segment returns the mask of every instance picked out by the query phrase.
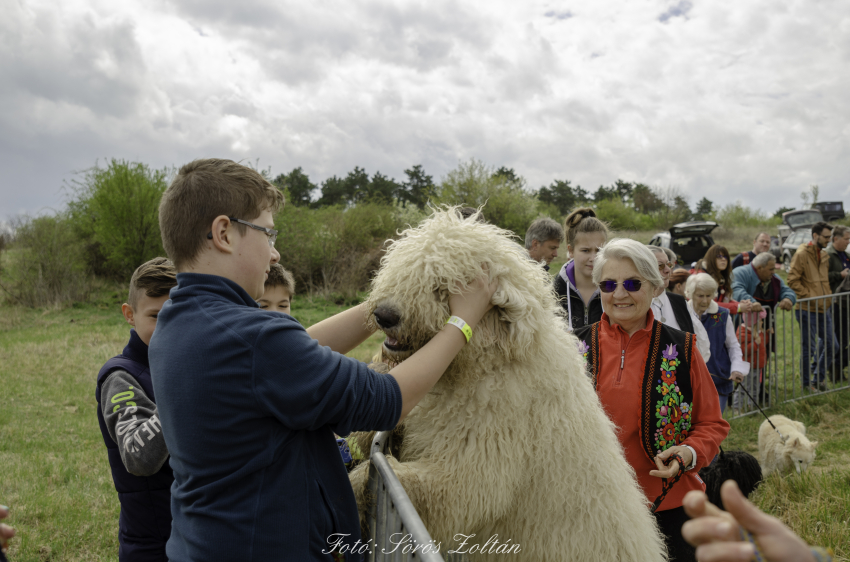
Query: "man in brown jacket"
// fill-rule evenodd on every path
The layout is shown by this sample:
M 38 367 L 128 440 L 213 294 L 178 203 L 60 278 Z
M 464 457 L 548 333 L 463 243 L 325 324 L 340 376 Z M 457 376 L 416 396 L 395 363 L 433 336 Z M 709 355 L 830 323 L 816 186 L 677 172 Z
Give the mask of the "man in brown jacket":
M 830 309 L 832 299 L 824 298 L 811 301 L 801 299 L 832 295 L 828 277 L 829 265 L 829 256 L 824 250 L 830 241 L 832 226 L 824 222 L 818 222 L 812 226 L 812 241 L 799 246 L 793 257 L 787 280 L 790 288 L 795 291 L 798 298 L 795 313 L 801 329 L 802 338 L 801 361 L 801 375 L 803 387 L 815 392 L 827 390 L 825 379 L 826 373 L 830 369 L 837 346 Z M 816 356 L 815 369 L 810 379 L 813 351 Z M 823 341 L 822 349 L 818 350 L 817 341 L 819 337 Z

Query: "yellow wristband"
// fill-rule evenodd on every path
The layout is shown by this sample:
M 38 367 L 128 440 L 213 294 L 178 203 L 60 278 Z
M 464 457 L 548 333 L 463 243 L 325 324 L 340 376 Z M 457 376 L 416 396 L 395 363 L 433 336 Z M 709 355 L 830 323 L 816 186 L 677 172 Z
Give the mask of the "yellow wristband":
M 463 320 L 456 316 L 452 316 L 447 320 L 446 324 L 450 324 L 460 329 L 463 333 L 465 337 L 467 342 L 469 342 L 472 336 L 472 330 L 468 324 Z

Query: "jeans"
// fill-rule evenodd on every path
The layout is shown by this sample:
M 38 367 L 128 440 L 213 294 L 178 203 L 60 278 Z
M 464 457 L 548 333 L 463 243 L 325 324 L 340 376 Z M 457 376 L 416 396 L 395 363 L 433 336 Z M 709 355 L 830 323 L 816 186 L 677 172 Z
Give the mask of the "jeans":
M 826 374 L 832 365 L 837 343 L 833 328 L 832 316 L 830 312 L 822 313 L 797 309 L 795 313 L 801 329 L 801 369 L 802 387 L 807 387 L 811 384 L 816 384 L 825 380 Z M 815 365 L 814 372 L 811 372 L 813 360 L 812 353 L 816 356 L 814 360 Z M 818 338 L 825 342 L 825 346 L 818 346 Z
M 843 370 L 850 365 L 850 347 L 848 347 L 848 340 L 850 340 L 850 334 L 848 334 L 848 327 L 850 324 L 850 306 L 850 294 L 845 293 L 836 296 L 836 301 L 832 306 L 831 311 L 837 344 L 837 348 L 835 352 L 833 366 L 830 377 L 834 382 L 841 379 Z M 823 349 L 823 345 L 821 341 L 818 342 L 818 354 Z

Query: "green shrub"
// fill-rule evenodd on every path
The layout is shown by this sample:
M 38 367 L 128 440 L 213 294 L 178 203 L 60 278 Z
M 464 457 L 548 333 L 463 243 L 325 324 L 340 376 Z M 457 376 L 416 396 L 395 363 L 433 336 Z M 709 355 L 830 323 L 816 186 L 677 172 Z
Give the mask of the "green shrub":
M 772 216 L 758 209 L 752 209 L 743 205 L 741 201 L 728 204 L 720 208 L 715 215 L 715 219 L 719 224 L 728 229 L 732 229 L 739 227 L 778 226 L 781 222 L 781 217 Z
M 164 255 L 158 223 L 158 208 L 161 197 L 167 186 L 168 169 L 152 170 L 145 164 L 112 159 L 106 168 L 96 166 L 86 171 L 81 181 L 74 182 L 71 187 L 74 197 L 69 203 L 70 214 L 76 231 L 85 244 L 88 263 L 92 270 L 98 274 L 121 280 L 127 280 L 139 265 L 154 257 Z
M 600 201 L 594 205 L 597 215 L 600 219 L 608 223 L 609 227 L 614 230 L 650 230 L 656 227 L 656 221 L 652 216 L 639 213 L 633 208 L 624 204 L 622 201 L 614 199 Z
M 538 201 L 534 195 L 524 189 L 524 181 L 520 178 L 516 178 L 512 173 L 508 175 L 501 173 L 473 158 L 449 172 L 442 182 L 435 197 L 435 202 L 439 204 L 458 205 L 477 207 L 484 206 L 483 210 L 486 220 L 491 223 L 520 235 L 524 234 L 529 225 L 538 215 Z
M 50 216 L 23 217 L 16 221 L 15 240 L 4 256 L 2 271 L 2 286 L 13 300 L 30 307 L 54 305 L 86 300 L 93 289 L 93 280 L 87 268 L 83 249 L 67 216 L 62 213 Z
M 352 207 L 330 206 L 313 209 L 305 207 L 287 208 L 276 216 L 275 227 L 279 232 L 276 247 L 281 255 L 280 263 L 294 274 L 297 286 L 326 295 L 338 292 L 348 298 L 353 298 L 357 292 L 366 288 L 374 271 L 378 268 L 385 240 L 396 236 L 398 229 L 407 227 L 400 219 L 407 215 L 400 214 L 395 206 L 375 203 L 362 203 Z

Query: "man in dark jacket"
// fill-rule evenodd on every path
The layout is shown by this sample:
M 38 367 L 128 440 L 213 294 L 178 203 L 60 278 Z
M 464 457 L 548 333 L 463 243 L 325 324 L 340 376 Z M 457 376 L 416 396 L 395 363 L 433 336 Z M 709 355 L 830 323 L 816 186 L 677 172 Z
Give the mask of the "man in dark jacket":
M 666 291 L 673 264 L 668 255 L 663 248 L 647 245 L 656 258 L 661 276 L 664 283 L 664 290 L 652 300 L 651 308 L 656 319 L 660 322 L 676 329 L 695 334 L 697 338 L 697 346 L 704 360 L 708 361 L 710 357 L 710 343 L 705 328 L 696 316 L 687 305 L 686 299 L 680 295 Z
M 732 269 L 751 263 L 755 256 L 769 251 L 771 239 L 769 234 L 765 232 L 759 232 L 755 238 L 753 244 L 753 250 L 748 252 L 744 252 L 735 257 L 731 264 Z
M 831 242 L 826 250 L 829 257 L 829 270 L 828 275 L 830 288 L 835 295 L 841 294 L 835 300 L 832 307 L 833 322 L 838 345 L 835 361 L 833 365 L 832 376 L 835 381 L 839 378 L 844 378 L 843 371 L 850 363 L 850 349 L 847 345 L 850 341 L 850 294 L 846 291 L 840 292 L 839 287 L 850 272 L 850 258 L 846 253 L 850 240 L 850 228 L 843 226 L 836 226 L 833 230 Z

